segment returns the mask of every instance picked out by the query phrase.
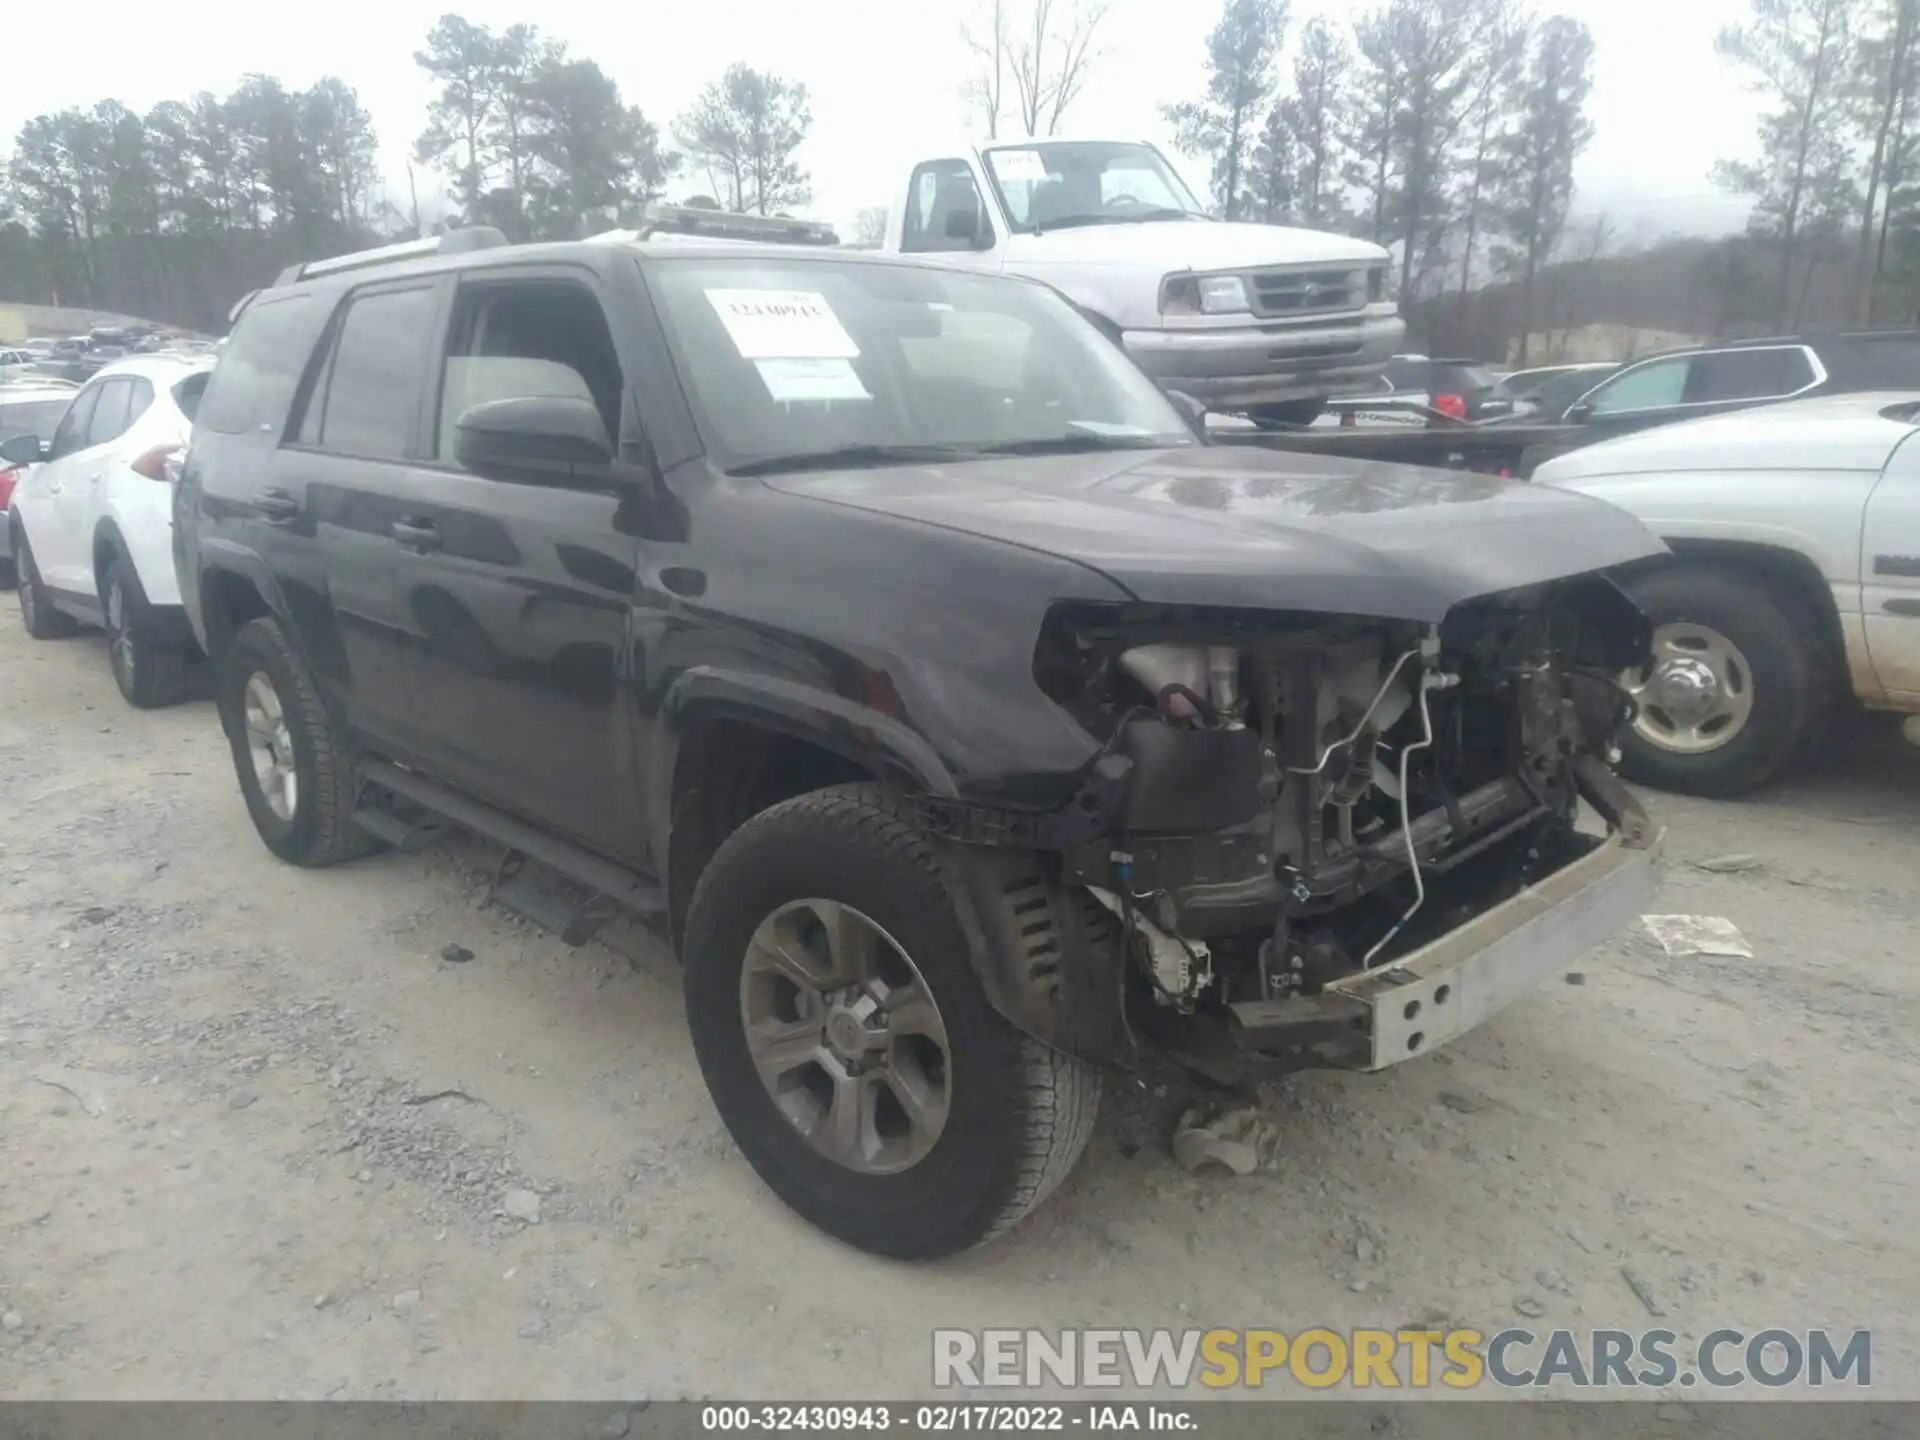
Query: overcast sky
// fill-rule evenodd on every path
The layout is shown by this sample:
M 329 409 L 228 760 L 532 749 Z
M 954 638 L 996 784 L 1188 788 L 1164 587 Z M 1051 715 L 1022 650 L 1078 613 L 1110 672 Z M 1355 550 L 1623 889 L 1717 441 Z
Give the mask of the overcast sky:
M 801 158 L 814 179 L 815 213 L 844 226 L 860 206 L 889 203 L 914 159 L 973 133 L 960 94 L 969 60 L 958 31 L 974 0 L 653 0 L 469 0 L 460 12 L 497 28 L 526 19 L 602 65 L 664 131 L 708 79 L 736 59 L 807 83 L 815 121 Z M 0 85 L 0 133 L 7 141 L 32 114 L 111 97 L 137 109 L 203 89 L 225 93 L 249 70 L 269 73 L 297 88 L 331 72 L 356 87 L 379 128 L 384 166 L 405 203 L 405 163 L 430 90 L 411 56 L 448 0 L 346 0 L 288 9 L 242 0 L 156 5 L 147 0 L 98 0 L 80 9 L 38 0 L 2 0 L 6 79 Z M 1715 31 L 1745 13 L 1746 0 L 1537 0 L 1540 11 L 1572 14 L 1592 28 L 1599 53 L 1591 112 L 1599 133 L 1580 166 L 1576 213 L 1606 212 L 1632 237 L 1738 228 L 1745 207 L 1716 191 L 1707 174 L 1716 158 L 1744 153 L 1752 143 L 1756 105 L 1712 52 Z M 1210 0 L 1115 0 L 1102 36 L 1108 53 L 1067 119 L 1070 131 L 1166 139 L 1158 104 L 1198 92 L 1206 34 L 1219 14 Z M 1315 12 L 1343 18 L 1369 7 L 1344 0 L 1294 0 L 1293 30 Z

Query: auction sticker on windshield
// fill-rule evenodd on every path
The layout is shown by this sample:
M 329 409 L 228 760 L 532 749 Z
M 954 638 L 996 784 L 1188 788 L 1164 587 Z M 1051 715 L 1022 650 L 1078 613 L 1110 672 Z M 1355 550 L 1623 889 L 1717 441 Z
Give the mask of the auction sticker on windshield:
M 996 150 L 988 154 L 996 176 L 1004 183 L 1047 181 L 1049 173 L 1041 155 L 1035 150 Z
M 792 359 L 853 359 L 861 352 L 821 293 L 749 289 L 711 289 L 704 291 L 741 356 L 749 360 Z
M 786 358 L 756 360 L 754 364 L 775 402 L 815 402 L 845 400 L 865 401 L 872 398 L 847 359 Z

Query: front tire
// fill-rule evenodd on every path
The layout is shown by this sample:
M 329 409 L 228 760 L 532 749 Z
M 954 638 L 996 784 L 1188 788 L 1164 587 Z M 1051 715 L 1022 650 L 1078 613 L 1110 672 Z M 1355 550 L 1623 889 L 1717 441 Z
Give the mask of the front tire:
M 1628 778 L 1661 789 L 1710 798 L 1733 798 L 1768 782 L 1792 757 L 1816 719 L 1822 687 L 1818 654 L 1798 613 L 1790 613 L 1764 585 L 1737 570 L 1681 563 L 1635 578 L 1624 587 L 1654 625 L 1654 665 L 1623 678 L 1641 713 L 1622 740 L 1622 771 Z
M 101 598 L 109 644 L 110 665 L 118 688 L 127 702 L 137 708 L 150 709 L 173 705 L 185 698 L 188 686 L 188 654 L 182 646 L 162 644 L 153 637 L 147 601 L 132 568 L 122 557 L 115 556 L 108 564 L 101 581 Z
M 370 852 L 378 842 L 351 822 L 360 789 L 348 737 L 327 709 L 305 662 L 292 648 L 277 620 L 262 618 L 247 623 L 235 636 L 222 663 L 218 694 L 219 712 L 230 742 L 240 786 L 255 827 L 268 849 L 285 862 L 320 869 Z
M 24 629 L 32 639 L 44 641 L 70 637 L 78 632 L 78 623 L 70 616 L 56 609 L 37 569 L 31 549 L 23 530 L 16 529 L 14 535 L 17 576 L 17 597 Z
M 860 1249 L 917 1261 L 952 1255 L 1012 1229 L 1063 1180 L 1087 1144 L 1098 1103 L 1099 1071 L 1019 1033 L 991 1007 L 972 967 L 950 888 L 927 838 L 891 813 L 875 786 L 843 786 L 802 796 L 758 815 L 722 844 L 697 884 L 685 926 L 686 1004 L 696 1054 L 716 1108 L 751 1165 L 783 1201 L 817 1227 Z M 857 1124 L 836 1107 L 857 1101 Z

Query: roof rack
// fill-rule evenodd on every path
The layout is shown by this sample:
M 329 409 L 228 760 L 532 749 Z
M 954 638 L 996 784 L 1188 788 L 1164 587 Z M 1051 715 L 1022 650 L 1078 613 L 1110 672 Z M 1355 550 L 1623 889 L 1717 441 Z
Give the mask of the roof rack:
M 406 241 L 331 258 L 291 266 L 282 271 L 275 282 L 276 286 L 290 284 L 304 279 L 375 266 L 404 259 L 464 253 L 507 246 L 510 242 L 502 231 L 492 226 L 470 226 L 411 241 Z
M 607 232 L 593 238 L 632 241 L 671 237 L 685 240 L 746 241 L 785 244 L 839 246 L 839 238 L 831 226 L 821 222 L 737 214 L 704 208 L 655 204 L 646 207 L 637 227 Z

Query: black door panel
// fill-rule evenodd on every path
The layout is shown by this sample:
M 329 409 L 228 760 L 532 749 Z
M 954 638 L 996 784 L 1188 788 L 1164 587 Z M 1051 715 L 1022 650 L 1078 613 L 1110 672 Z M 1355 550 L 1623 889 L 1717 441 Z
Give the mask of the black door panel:
M 402 504 L 406 532 L 437 536 L 437 548 L 395 545 L 406 669 L 422 753 L 449 781 L 618 856 L 638 855 L 643 834 L 627 759 L 632 740 L 626 710 L 616 702 L 639 542 L 615 529 L 614 497 L 489 481 L 454 472 L 411 471 Z

